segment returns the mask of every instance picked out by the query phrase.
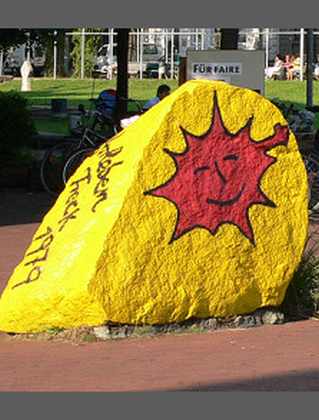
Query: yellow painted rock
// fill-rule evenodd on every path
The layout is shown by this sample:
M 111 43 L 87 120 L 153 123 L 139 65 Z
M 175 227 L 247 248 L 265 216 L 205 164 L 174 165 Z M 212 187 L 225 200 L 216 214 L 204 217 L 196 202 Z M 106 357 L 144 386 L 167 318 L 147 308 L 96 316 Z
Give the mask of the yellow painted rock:
M 177 322 L 193 317 L 225 316 L 250 312 L 259 307 L 281 303 L 290 280 L 301 259 L 307 235 L 307 185 L 306 174 L 296 142 L 279 110 L 267 100 L 253 91 L 232 86 L 223 82 L 189 81 L 98 150 L 82 164 L 70 180 L 54 206 L 45 217 L 23 259 L 14 272 L 0 300 L 0 330 L 16 332 L 39 331 L 52 327 L 74 327 L 82 325 L 99 325 L 106 321 L 154 324 Z

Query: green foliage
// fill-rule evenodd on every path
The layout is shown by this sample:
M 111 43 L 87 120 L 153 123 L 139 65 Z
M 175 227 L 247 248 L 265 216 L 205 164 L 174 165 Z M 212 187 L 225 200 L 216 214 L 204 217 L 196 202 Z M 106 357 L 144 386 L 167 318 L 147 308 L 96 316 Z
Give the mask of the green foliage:
M 31 139 L 34 132 L 34 128 L 30 113 L 26 107 L 27 101 L 19 93 L 11 91 L 12 92 L 0 92 L 0 159 L 3 161 L 21 156 L 21 151 L 31 144 Z
M 48 77 L 53 75 L 53 54 L 54 38 L 53 34 L 54 30 L 46 29 L 48 30 L 37 31 L 37 35 L 34 35 L 34 37 L 37 41 L 42 47 L 45 52 L 45 69 L 44 74 Z M 59 50 L 61 47 L 59 44 L 57 46 Z
M 58 327 L 50 327 L 52 328 L 48 328 L 48 330 L 46 332 L 51 335 L 55 335 L 59 334 L 59 333 L 64 331 L 64 328 Z
M 17 47 L 22 44 L 26 41 L 26 36 L 24 31 L 19 29 L 0 29 L 0 50 L 6 51 L 11 47 Z
M 57 49 L 57 77 L 64 77 L 68 75 L 68 71 L 65 67 L 64 62 L 64 57 L 67 53 L 65 50 L 66 47 L 65 42 L 65 33 L 73 31 L 70 29 L 56 29 L 56 36 L 54 36 L 55 30 L 51 29 L 52 30 L 43 30 L 42 32 L 38 30 L 38 37 L 37 39 L 41 44 L 45 51 L 45 76 L 53 76 L 54 58 L 54 41 L 56 41 Z
M 89 35 L 85 37 L 84 62 L 84 77 L 91 77 L 94 64 L 98 48 L 102 45 L 103 41 L 103 35 Z M 82 35 L 72 35 L 72 41 L 74 45 L 71 53 L 71 57 L 73 62 L 73 67 L 74 69 L 73 76 L 79 78 L 81 71 L 81 49 Z M 85 32 L 102 32 L 104 29 L 95 28 L 90 29 L 85 29 Z M 75 31 L 77 32 L 81 32 L 81 27 Z
M 67 118 L 52 118 L 47 117 L 49 118 L 38 118 L 40 119 L 35 118 L 33 119 L 35 128 L 37 132 L 55 133 L 67 136 L 70 135 L 69 123 L 69 119 Z
M 298 268 L 294 274 L 293 278 L 287 290 L 285 298 L 282 304 L 282 310 L 289 319 L 301 319 L 306 318 L 315 314 L 319 314 L 319 259 L 318 255 L 319 245 L 314 235 L 309 237 L 307 249 L 304 254 L 301 262 Z

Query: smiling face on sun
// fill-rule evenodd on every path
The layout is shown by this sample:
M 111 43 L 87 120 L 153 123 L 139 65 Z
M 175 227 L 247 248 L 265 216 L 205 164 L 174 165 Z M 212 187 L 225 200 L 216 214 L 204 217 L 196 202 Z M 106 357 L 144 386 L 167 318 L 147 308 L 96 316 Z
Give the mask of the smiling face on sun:
M 255 245 L 253 231 L 248 214 L 249 209 L 254 203 L 272 207 L 277 207 L 264 193 L 260 186 L 261 180 L 266 170 L 277 160 L 273 157 L 267 155 L 267 151 L 279 145 L 288 145 L 289 130 L 287 126 L 275 125 L 273 135 L 261 141 L 255 141 L 251 138 L 250 129 L 253 118 L 249 118 L 246 125 L 234 134 L 229 133 L 224 126 L 215 93 L 212 123 L 208 131 L 200 136 L 195 136 L 181 128 L 187 147 L 183 153 L 177 154 L 165 149 L 166 153 L 173 158 L 176 168 L 175 174 L 164 184 L 146 193 L 158 197 L 166 198 L 176 206 L 178 214 L 176 225 L 170 243 L 196 227 L 204 228 L 215 234 L 220 225 L 228 223 L 234 225 Z

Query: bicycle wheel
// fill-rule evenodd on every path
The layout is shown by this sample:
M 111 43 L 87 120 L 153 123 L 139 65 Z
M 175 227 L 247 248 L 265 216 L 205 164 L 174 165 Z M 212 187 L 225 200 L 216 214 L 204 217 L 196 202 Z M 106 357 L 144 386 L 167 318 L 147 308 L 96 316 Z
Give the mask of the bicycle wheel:
M 87 148 L 76 151 L 71 155 L 65 163 L 62 173 L 63 184 L 67 184 L 66 183 L 70 177 L 74 174 L 76 170 L 86 158 L 90 156 L 94 153 L 96 149 L 92 147 L 88 148 Z
M 62 175 L 64 165 L 67 159 L 70 155 L 78 146 L 78 142 L 69 140 L 59 143 L 54 146 L 46 152 L 42 160 L 40 168 L 40 178 L 43 186 L 46 191 L 52 195 L 56 196 L 63 190 L 64 186 Z
M 95 131 L 98 135 L 104 137 L 102 138 L 107 139 L 113 137 L 117 132 L 114 121 L 111 117 L 106 117 L 101 114 L 96 114 L 92 123 L 91 130 Z

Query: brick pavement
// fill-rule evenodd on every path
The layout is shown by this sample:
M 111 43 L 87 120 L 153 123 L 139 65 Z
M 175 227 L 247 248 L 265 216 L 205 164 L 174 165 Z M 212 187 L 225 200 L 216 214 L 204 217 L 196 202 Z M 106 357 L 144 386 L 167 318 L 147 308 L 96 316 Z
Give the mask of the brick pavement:
M 287 390 L 294 391 L 319 390 L 319 346 L 318 321 L 314 320 L 298 322 L 275 326 L 266 326 L 244 330 L 228 330 L 202 334 L 174 335 L 149 338 L 134 338 L 96 343 L 84 343 L 78 344 L 62 342 L 16 341 L 5 335 L 0 336 L 0 391 L 129 391 L 158 390 L 213 390 L 226 391 L 231 390 L 272 391 Z M 21 258 L 42 216 L 52 204 L 52 200 L 44 193 L 0 192 L 0 291 L 4 288 L 7 280 L 13 269 Z

